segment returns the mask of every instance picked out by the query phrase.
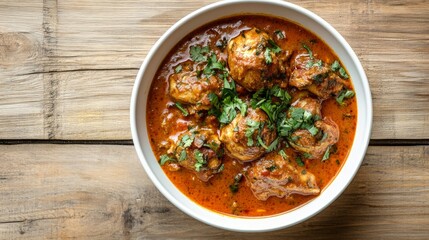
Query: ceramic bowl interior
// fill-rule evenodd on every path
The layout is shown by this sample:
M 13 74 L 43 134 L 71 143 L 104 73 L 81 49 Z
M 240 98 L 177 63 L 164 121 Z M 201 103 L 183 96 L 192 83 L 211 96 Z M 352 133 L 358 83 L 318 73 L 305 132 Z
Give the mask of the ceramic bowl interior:
M 225 1 L 206 6 L 186 16 L 171 27 L 155 44 L 146 57 L 137 75 L 131 99 L 131 127 L 134 144 L 140 160 L 149 177 L 162 194 L 173 204 L 187 214 L 203 222 L 216 227 L 233 231 L 254 232 L 270 231 L 291 226 L 312 217 L 330 204 L 342 193 L 352 180 L 360 166 L 366 151 L 369 141 L 372 122 L 372 106 L 371 95 L 367 79 L 363 69 L 356 55 L 346 41 L 334 28 L 321 18 L 306 9 L 290 3 L 278 1 Z M 351 151 L 343 167 L 333 181 L 323 190 L 319 196 L 300 207 L 282 214 L 272 216 L 252 218 L 228 216 L 204 208 L 192 201 L 178 190 L 163 172 L 152 151 L 148 136 L 146 122 L 146 108 L 150 85 L 158 68 L 165 57 L 178 41 L 197 28 L 208 23 L 221 18 L 241 14 L 263 14 L 283 18 L 296 23 L 311 31 L 322 39 L 333 49 L 347 69 L 353 81 L 357 100 L 358 112 L 357 128 Z

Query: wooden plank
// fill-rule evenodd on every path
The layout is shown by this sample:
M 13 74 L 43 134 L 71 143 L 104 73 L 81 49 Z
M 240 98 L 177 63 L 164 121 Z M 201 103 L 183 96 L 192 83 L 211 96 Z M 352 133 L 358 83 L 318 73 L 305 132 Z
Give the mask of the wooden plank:
M 305 239 L 322 239 L 331 238 L 334 234 L 340 239 L 426 239 L 429 234 L 429 204 L 427 200 L 429 196 L 429 146 L 391 147 L 370 147 L 363 164 L 355 179 L 342 196 L 324 211 L 311 219 L 291 228 L 273 232 L 258 234 L 235 233 L 221 230 L 205 225 L 184 214 L 167 201 L 152 184 L 141 167 L 132 146 L 84 145 L 27 145 L 0 145 L 0 239 L 41 238 L 116 239 L 166 239 L 171 238 L 196 239 L 274 239 L 287 237 Z
M 213 1 L 143 1 L 131 0 L 126 2 L 105 0 L 50 1 L 37 2 L 1 3 L 0 26 L 5 26 L 9 30 L 0 27 L 0 34 L 21 28 L 35 47 L 31 48 L 31 61 L 26 65 L 9 67 L 7 76 L 0 70 L 0 77 L 6 79 L 9 87 L 0 89 L 0 138 L 89 139 L 130 139 L 129 120 L 129 99 L 135 75 L 142 61 L 152 45 L 173 23 L 192 11 Z M 359 56 L 367 73 L 373 93 L 374 107 L 374 118 L 373 139 L 416 139 L 429 138 L 429 81 L 429 58 L 429 28 L 428 1 L 343 1 L 292 1 L 313 11 L 332 24 L 346 39 Z M 12 114 L 9 110 L 19 108 L 22 94 L 28 96 L 32 104 L 28 111 L 26 106 L 21 110 L 32 114 Z M 27 14 L 21 14 L 26 9 L 36 12 L 38 21 L 31 20 Z M 21 88 L 13 84 L 18 81 L 31 87 Z M 15 56 L 10 52 L 8 60 Z
M 43 117 L 44 95 L 44 90 L 43 75 L 39 74 L 27 75 L 23 74 L 32 71 L 39 72 L 43 69 L 44 50 L 42 29 L 43 15 L 43 7 L 41 1 L 33 1 L 29 0 L 16 2 L 10 1 L 0 1 L 0 138 L 45 138 Z

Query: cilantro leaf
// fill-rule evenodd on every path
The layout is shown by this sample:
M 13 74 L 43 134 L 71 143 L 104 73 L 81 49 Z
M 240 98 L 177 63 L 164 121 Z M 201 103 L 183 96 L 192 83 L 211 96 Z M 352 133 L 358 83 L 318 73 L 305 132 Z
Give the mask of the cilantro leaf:
M 305 44 L 302 44 L 303 48 L 305 48 L 307 51 L 309 55 L 309 57 L 312 61 L 314 58 L 313 53 L 311 49 Z
M 285 37 L 284 33 L 282 32 L 284 31 L 279 30 L 275 30 L 274 32 L 277 36 L 279 39 L 284 39 Z
M 182 113 L 185 117 L 189 115 L 189 112 L 180 104 L 182 103 L 176 102 L 175 105 Z
M 338 104 L 343 105 L 344 103 L 344 99 L 346 99 L 354 97 L 355 93 L 353 92 L 355 91 L 349 90 L 344 89 L 341 91 L 340 92 L 336 98 L 336 100 Z
M 192 60 L 196 62 L 202 62 L 207 61 L 207 56 L 205 56 L 209 51 L 210 50 L 208 46 L 202 47 L 198 45 L 194 46 L 191 46 L 190 49 L 190 55 Z
M 179 157 L 180 158 L 177 160 L 182 161 L 186 160 L 187 156 L 186 150 L 184 149 L 183 149 L 180 154 Z
M 273 61 L 271 55 L 271 50 L 270 48 L 266 48 L 264 54 L 265 61 L 267 65 L 270 65 L 272 62 Z
M 184 135 L 181 139 L 181 143 L 180 141 L 179 146 L 181 146 L 185 148 L 187 148 L 191 146 L 194 140 L 195 137 L 192 133 L 192 135 Z
M 330 150 L 331 146 L 329 146 L 326 150 L 322 159 L 322 162 L 328 160 L 330 156 Z
M 297 161 L 295 162 L 299 165 L 297 166 L 303 167 L 305 165 L 301 158 L 302 157 L 297 156 L 295 160 Z
M 182 71 L 182 67 L 183 66 L 179 65 L 175 68 L 175 73 L 180 73 Z
M 197 172 L 199 172 L 204 165 L 205 163 L 206 165 L 206 159 L 205 161 L 203 153 L 198 150 L 195 150 L 194 152 L 194 156 L 197 162 L 196 162 L 194 166 Z
M 339 72 L 340 76 L 344 79 L 348 79 L 349 77 L 347 73 L 343 67 L 342 66 L 339 70 Z
M 165 154 L 160 156 L 160 160 L 159 161 L 161 166 L 165 164 L 166 162 L 174 160 L 169 156 L 170 155 Z
M 340 65 L 338 61 L 336 60 L 332 63 L 331 68 L 331 70 L 335 72 L 339 70 L 341 66 Z
M 286 159 L 287 161 L 288 157 L 284 150 L 282 148 L 279 152 L 279 153 L 285 161 Z
M 281 48 L 271 39 L 269 39 L 268 42 L 269 43 L 271 47 L 270 48 L 272 52 L 277 53 L 281 52 Z

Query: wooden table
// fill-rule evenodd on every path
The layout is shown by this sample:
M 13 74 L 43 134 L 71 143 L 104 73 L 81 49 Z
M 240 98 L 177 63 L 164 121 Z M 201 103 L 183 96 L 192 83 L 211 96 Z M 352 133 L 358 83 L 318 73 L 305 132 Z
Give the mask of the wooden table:
M 314 12 L 332 24 L 347 40 L 360 58 L 368 76 L 373 95 L 374 121 L 371 143 L 362 166 L 354 180 L 342 196 L 324 211 L 308 221 L 284 230 L 261 234 L 234 233 L 217 229 L 199 222 L 184 214 L 165 199 L 148 178 L 138 160 L 132 144 L 129 123 L 129 108 L 130 94 L 138 68 L 153 43 L 175 22 L 192 11 L 213 1 L 185 0 L 146 1 L 82 0 L 68 1 L 46 0 L 0 0 L 0 239 L 39 238 L 113 239 L 164 239 L 171 238 L 194 239 L 272 239 L 279 238 L 322 239 L 429 239 L 429 1 L 364 1 L 354 0 L 292 1 Z

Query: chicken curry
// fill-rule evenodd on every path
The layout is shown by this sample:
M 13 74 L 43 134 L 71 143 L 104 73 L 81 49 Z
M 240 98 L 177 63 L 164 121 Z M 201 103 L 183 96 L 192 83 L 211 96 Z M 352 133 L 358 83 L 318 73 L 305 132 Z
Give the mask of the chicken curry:
M 147 112 L 148 133 L 154 153 L 167 176 L 184 194 L 197 203 L 213 211 L 240 216 L 267 216 L 291 210 L 313 199 L 330 183 L 346 160 L 354 138 L 357 118 L 357 106 L 350 77 L 333 51 L 319 38 L 302 27 L 286 20 L 265 16 L 245 15 L 222 19 L 199 28 L 180 41 L 164 60 L 152 83 L 148 99 Z

